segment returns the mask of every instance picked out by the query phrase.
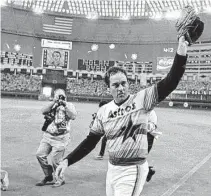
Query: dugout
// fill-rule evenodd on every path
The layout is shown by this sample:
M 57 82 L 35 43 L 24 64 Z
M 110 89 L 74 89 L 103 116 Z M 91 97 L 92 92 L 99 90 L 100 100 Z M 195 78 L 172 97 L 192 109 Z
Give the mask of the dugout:
M 42 85 L 41 95 L 42 95 L 49 98 L 49 97 L 53 97 L 54 93 L 55 90 L 59 88 L 63 89 L 66 93 L 67 83 L 66 76 L 64 74 L 64 70 L 60 70 L 46 69 L 44 73 L 43 72 Z

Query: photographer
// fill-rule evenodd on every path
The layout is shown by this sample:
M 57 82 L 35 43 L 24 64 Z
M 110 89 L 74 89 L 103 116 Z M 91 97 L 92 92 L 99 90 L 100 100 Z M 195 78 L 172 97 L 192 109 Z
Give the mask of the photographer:
M 70 138 L 70 122 L 76 118 L 76 111 L 74 105 L 66 102 L 66 95 L 63 89 L 57 89 L 54 93 L 54 101 L 47 106 L 43 108 L 42 113 L 44 116 L 45 121 L 43 125 L 42 130 L 44 132 L 43 137 L 40 143 L 40 145 L 37 151 L 36 156 L 42 168 L 45 175 L 45 178 L 36 184 L 36 186 L 44 186 L 48 182 L 53 181 L 53 173 L 56 169 L 63 157 Z M 62 185 L 65 183 L 64 178 L 57 179 L 53 187 L 57 187 Z M 47 157 L 51 152 L 51 159 L 52 165 L 49 164 Z

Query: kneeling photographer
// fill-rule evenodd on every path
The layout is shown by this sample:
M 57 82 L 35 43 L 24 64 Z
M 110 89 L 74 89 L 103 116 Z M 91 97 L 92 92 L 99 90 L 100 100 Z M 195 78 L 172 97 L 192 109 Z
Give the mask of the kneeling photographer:
M 45 175 L 44 179 L 37 183 L 36 186 L 44 186 L 48 182 L 53 181 L 53 173 L 56 169 L 59 164 L 59 162 L 63 160 L 63 157 L 70 138 L 70 124 L 72 119 L 73 121 L 76 117 L 76 110 L 73 104 L 66 102 L 66 96 L 65 91 L 61 89 L 57 89 L 54 93 L 54 101 L 47 106 L 43 108 L 42 113 L 44 116 L 44 123 L 42 127 L 42 131 L 44 132 L 43 137 L 40 143 L 40 145 L 37 151 L 36 156 Z M 65 183 L 64 178 L 57 179 L 53 186 L 53 187 L 57 187 L 62 185 Z M 50 153 L 51 155 L 51 159 L 52 165 L 49 163 L 47 158 Z

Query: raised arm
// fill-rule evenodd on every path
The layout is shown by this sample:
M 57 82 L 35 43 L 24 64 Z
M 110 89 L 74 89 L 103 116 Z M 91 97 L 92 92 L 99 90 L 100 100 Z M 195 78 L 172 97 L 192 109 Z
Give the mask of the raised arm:
M 175 90 L 178 84 L 184 73 L 187 59 L 187 49 L 188 43 L 185 39 L 183 35 L 179 40 L 179 43 L 176 55 L 175 56 L 173 64 L 170 71 L 165 78 L 157 83 L 158 98 L 158 102 L 160 102 L 166 98 L 173 90 Z

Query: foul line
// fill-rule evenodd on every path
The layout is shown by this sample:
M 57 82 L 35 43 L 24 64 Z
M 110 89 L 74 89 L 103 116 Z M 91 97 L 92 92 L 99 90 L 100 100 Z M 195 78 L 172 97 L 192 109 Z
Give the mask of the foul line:
M 171 196 L 187 179 L 188 181 L 189 176 L 190 177 L 202 166 L 211 158 L 211 153 L 208 155 L 199 163 L 193 168 L 185 175 L 174 185 L 168 190 L 163 194 L 160 196 Z

